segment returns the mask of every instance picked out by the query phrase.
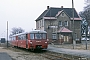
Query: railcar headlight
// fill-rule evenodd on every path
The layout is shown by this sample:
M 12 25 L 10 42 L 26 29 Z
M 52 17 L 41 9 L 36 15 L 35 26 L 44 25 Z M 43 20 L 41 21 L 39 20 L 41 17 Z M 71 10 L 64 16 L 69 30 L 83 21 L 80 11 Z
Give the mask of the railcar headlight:
M 32 42 L 29 43 L 32 44 Z
M 31 44 L 32 44 L 32 41 L 29 40 L 28 42 Z
M 49 41 L 49 39 L 46 40 Z
M 45 43 L 47 43 L 46 41 Z

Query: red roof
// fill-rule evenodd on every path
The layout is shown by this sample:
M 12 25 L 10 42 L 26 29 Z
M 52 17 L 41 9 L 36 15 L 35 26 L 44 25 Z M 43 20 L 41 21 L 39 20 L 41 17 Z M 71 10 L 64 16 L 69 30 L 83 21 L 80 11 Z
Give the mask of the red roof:
M 57 31 L 60 32 L 67 32 L 71 33 L 72 31 L 64 27 L 61 28 Z

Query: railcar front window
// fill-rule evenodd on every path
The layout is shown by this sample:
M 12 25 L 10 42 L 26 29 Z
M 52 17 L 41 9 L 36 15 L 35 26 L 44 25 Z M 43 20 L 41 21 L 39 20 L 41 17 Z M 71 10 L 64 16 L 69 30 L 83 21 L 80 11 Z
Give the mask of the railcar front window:
M 43 39 L 46 39 L 46 34 L 43 34 Z
M 42 37 L 43 39 L 42 34 L 35 34 L 35 39 L 42 39 Z
M 34 39 L 34 34 L 30 34 L 30 39 Z

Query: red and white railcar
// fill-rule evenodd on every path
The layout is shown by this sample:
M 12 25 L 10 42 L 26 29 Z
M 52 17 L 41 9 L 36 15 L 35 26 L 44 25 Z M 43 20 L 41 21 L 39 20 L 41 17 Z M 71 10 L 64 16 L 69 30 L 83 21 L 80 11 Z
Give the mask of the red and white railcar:
M 47 32 L 45 31 L 37 30 L 33 30 L 33 31 L 22 33 L 15 35 L 13 35 L 11 39 L 12 39 L 11 43 L 13 47 L 14 46 L 28 49 L 47 49 L 48 45 L 47 36 Z

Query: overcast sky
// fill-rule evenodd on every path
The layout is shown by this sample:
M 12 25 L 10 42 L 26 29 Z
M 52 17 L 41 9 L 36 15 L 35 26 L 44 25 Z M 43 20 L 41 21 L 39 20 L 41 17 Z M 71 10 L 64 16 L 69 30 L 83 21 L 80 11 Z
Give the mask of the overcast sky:
M 20 27 L 26 31 L 28 31 L 34 29 L 35 29 L 36 24 L 35 23 L 35 18 L 36 20 L 38 16 L 46 9 L 47 9 L 47 6 L 54 7 L 59 7 L 63 6 L 65 8 L 71 8 L 72 6 L 71 2 L 73 1 L 71 0 L 0 0 L 0 37 L 2 37 L 6 36 L 7 26 L 6 25 L 8 24 L 6 24 L 8 20 L 9 26 L 9 35 L 11 30 L 13 27 Z M 78 12 L 82 11 L 84 6 L 85 6 L 84 1 L 85 0 L 74 0 L 74 6 L 77 12 Z

